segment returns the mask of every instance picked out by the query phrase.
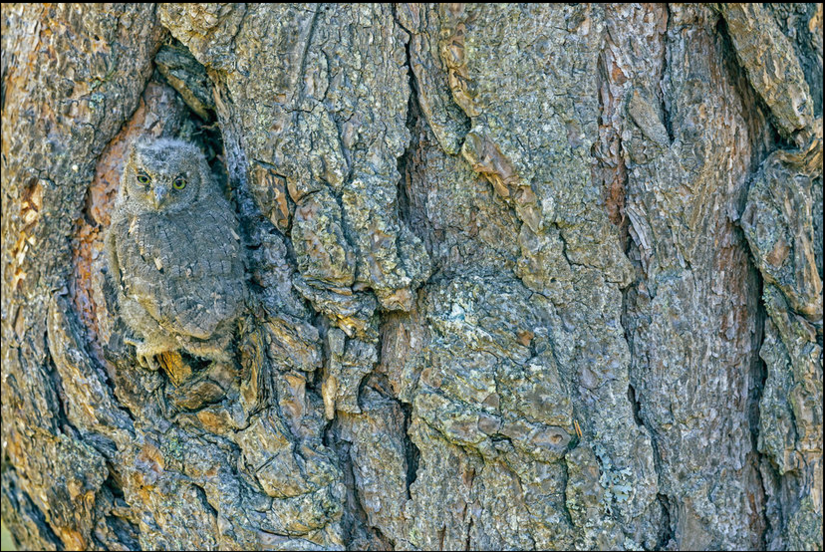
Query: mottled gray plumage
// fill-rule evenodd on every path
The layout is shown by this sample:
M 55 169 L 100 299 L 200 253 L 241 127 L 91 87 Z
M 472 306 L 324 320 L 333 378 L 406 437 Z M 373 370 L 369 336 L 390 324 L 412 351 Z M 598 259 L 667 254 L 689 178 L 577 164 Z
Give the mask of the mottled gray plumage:
M 107 251 L 111 273 L 117 285 L 121 316 L 136 335 L 128 341 L 135 344 L 140 362 L 154 368 L 153 356 L 167 351 L 182 350 L 194 355 L 215 360 L 228 360 L 227 347 L 232 335 L 233 324 L 242 306 L 245 292 L 241 246 L 237 230 L 238 222 L 230 205 L 220 192 L 202 152 L 194 145 L 179 140 L 161 139 L 136 143 L 132 148 L 121 178 L 120 190 L 107 239 Z

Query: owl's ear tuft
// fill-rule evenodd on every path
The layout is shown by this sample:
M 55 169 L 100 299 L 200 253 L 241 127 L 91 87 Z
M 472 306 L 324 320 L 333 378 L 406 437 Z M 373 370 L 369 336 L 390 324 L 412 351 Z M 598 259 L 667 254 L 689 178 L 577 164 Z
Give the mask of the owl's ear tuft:
M 126 158 L 126 164 L 133 164 L 136 159 L 136 152 L 137 144 L 138 140 L 133 140 L 128 147 Z
M 132 141 L 129 147 L 127 157 L 127 161 L 133 165 L 137 160 L 138 152 L 148 146 L 153 142 L 152 138 L 144 136 L 139 136 Z

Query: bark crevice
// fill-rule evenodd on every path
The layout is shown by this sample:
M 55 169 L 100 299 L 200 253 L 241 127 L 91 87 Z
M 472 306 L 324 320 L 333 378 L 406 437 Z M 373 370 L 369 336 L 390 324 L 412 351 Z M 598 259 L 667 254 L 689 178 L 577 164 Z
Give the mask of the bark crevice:
M 2 516 L 22 548 L 503 549 L 816 549 L 822 546 L 818 490 L 821 486 L 821 215 L 821 7 L 789 4 L 413 4 L 222 4 L 2 5 L 2 321 Z M 202 149 L 237 222 L 243 265 L 244 310 L 233 319 L 220 361 L 187 351 L 155 354 L 160 372 L 139 365 L 118 299 L 111 256 L 104 247 L 128 145 L 138 137 L 183 139 Z M 164 262 L 154 286 L 170 285 L 171 264 Z

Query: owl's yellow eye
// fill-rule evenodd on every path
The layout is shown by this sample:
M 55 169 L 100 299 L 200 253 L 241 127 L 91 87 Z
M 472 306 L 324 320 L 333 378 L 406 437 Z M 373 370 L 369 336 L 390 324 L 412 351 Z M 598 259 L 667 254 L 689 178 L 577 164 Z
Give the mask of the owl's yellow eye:
M 138 173 L 137 178 L 138 182 L 144 185 L 148 185 L 151 181 L 151 177 L 144 173 Z
M 182 177 L 178 177 L 174 180 L 173 184 L 173 188 L 180 190 L 184 189 L 187 183 L 186 179 Z

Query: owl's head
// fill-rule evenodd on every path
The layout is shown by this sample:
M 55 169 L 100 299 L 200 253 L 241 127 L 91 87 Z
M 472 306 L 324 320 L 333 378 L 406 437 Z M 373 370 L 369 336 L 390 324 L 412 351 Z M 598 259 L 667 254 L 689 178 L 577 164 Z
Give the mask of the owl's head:
M 154 140 L 139 140 L 133 144 L 123 173 L 122 184 L 131 204 L 137 204 L 144 210 L 171 212 L 180 210 L 206 197 L 210 192 L 209 186 L 211 177 L 208 165 L 203 154 L 195 145 L 176 139 L 158 139 Z

